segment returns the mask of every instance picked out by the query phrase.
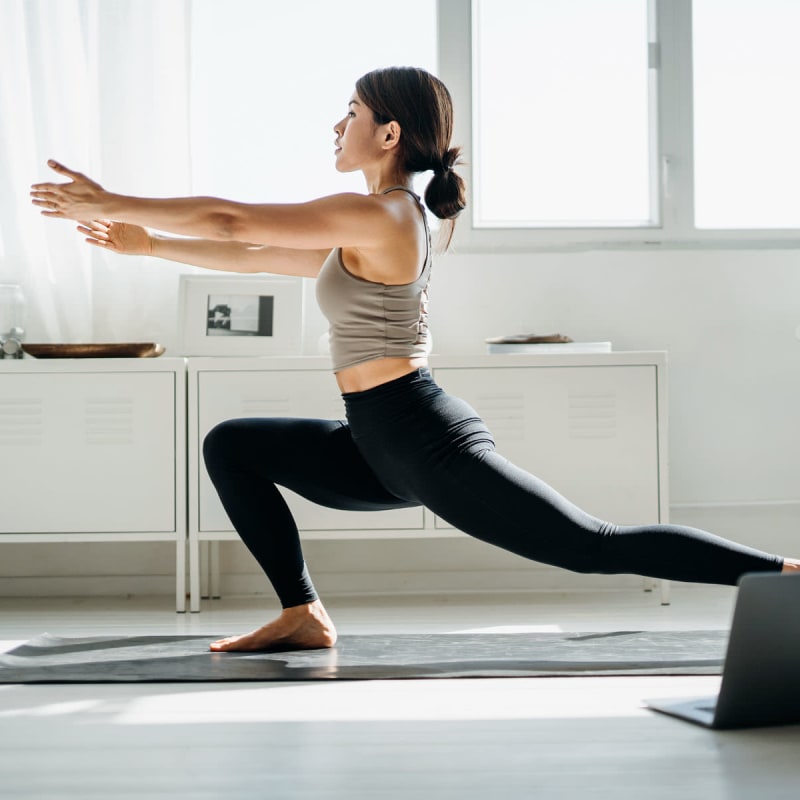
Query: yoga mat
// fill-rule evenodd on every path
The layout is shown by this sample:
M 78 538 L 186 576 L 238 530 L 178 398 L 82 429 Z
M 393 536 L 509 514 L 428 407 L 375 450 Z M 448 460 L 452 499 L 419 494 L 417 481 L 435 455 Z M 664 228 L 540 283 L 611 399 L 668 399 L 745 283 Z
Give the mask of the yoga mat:
M 246 653 L 210 653 L 207 644 L 220 636 L 206 635 L 97 637 L 81 638 L 44 634 L 0 656 L 0 683 L 208 682 L 221 681 L 286 681 L 564 676 L 633 675 L 720 675 L 729 633 L 724 631 L 620 632 L 595 633 L 433 634 L 342 635 L 334 649 Z

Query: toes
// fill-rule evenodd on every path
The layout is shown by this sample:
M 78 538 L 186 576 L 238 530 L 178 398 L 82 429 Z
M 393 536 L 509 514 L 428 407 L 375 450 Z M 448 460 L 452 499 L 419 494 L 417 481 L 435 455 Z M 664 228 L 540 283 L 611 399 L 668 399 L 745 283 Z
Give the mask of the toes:
M 231 637 L 215 641 L 210 644 L 209 647 L 212 650 L 218 651 L 230 649 L 231 645 L 233 645 L 236 641 L 237 637 Z
M 253 635 L 246 635 L 228 637 L 211 643 L 210 648 L 215 651 L 224 651 L 247 650 L 257 649 L 257 642 L 254 647 Z

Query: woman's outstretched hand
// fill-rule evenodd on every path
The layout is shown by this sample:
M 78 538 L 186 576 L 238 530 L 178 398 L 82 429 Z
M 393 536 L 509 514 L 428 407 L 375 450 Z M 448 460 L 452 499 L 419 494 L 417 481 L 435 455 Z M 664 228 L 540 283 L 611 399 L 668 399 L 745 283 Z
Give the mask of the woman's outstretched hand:
M 78 220 L 89 220 L 103 217 L 107 214 L 102 204 L 111 196 L 99 184 L 80 173 L 71 170 L 51 159 L 47 165 L 56 172 L 70 179 L 69 183 L 44 183 L 34 184 L 31 188 L 32 203 L 42 209 L 41 213 L 45 216 Z
M 106 220 L 96 220 L 89 222 L 81 222 L 76 229 L 86 236 L 86 242 L 120 254 L 139 255 L 152 255 L 153 240 L 149 232 L 144 228 L 137 225 Z

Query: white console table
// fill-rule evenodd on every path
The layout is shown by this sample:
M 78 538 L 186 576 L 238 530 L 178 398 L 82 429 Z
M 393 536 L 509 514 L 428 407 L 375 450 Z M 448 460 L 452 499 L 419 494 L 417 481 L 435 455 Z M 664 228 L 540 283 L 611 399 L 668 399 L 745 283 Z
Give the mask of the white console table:
M 0 360 L 0 443 L 4 464 L 4 492 L 0 522 L 0 542 L 173 541 L 176 549 L 176 610 L 185 612 L 186 492 L 185 360 L 181 358 L 113 359 L 28 359 Z
M 620 352 L 588 354 L 496 355 L 431 358 L 431 367 L 436 380 L 448 391 L 469 401 L 487 422 L 496 440 L 498 451 L 546 481 L 594 515 L 622 524 L 668 521 L 666 355 L 660 352 Z M 191 611 L 200 609 L 200 543 L 238 539 L 218 499 L 202 463 L 202 441 L 209 430 L 220 421 L 236 417 L 295 416 L 342 418 L 345 412 L 327 358 L 318 357 L 270 358 L 189 358 L 188 363 L 188 520 Z M 423 508 L 379 512 L 349 512 L 320 508 L 287 491 L 286 496 L 304 538 L 442 537 L 462 535 Z M 669 603 L 669 583 L 661 581 L 662 603 Z

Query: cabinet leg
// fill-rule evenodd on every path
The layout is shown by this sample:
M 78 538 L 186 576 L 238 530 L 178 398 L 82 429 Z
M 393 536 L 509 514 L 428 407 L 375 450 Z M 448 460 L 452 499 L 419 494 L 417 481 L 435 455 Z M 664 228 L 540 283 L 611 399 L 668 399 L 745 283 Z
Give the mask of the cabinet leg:
M 661 605 L 671 605 L 671 585 L 669 580 L 663 579 L 658 580 L 649 578 L 644 578 L 643 589 L 646 592 L 651 592 L 658 586 L 660 589 Z
M 186 556 L 187 542 L 185 538 L 178 536 L 176 543 L 176 613 L 185 613 L 186 609 Z
M 207 541 L 199 542 L 199 590 L 201 600 L 210 599 L 210 576 L 209 572 L 210 564 L 209 554 L 211 543 Z
M 209 552 L 208 556 L 209 564 L 209 591 L 211 599 L 218 599 L 221 597 L 220 580 L 220 541 L 211 541 L 209 547 Z
M 189 542 L 189 562 L 190 612 L 200 612 L 200 564 L 199 541 L 194 537 L 190 537 Z

